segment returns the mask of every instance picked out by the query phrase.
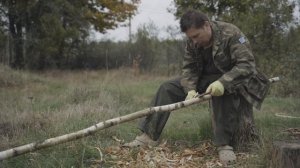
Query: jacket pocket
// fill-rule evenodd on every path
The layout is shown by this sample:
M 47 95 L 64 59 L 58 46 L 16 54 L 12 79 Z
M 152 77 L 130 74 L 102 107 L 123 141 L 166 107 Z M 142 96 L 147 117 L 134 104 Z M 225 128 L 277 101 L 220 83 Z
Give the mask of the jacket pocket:
M 231 68 L 232 70 L 233 64 L 231 64 L 231 60 L 229 56 L 227 54 L 221 53 L 217 53 L 214 58 L 214 61 L 217 68 L 223 72 L 225 71 L 229 71 Z
M 257 98 L 260 100 L 263 100 L 268 92 L 270 83 L 267 77 L 263 74 L 259 72 L 257 74 L 252 76 L 249 80 L 247 85 L 247 89 L 248 93 Z

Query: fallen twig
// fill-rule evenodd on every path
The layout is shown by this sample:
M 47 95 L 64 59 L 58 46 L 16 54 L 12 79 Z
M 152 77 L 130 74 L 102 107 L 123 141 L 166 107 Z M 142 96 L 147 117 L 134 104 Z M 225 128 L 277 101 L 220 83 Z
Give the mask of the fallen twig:
M 276 113 L 275 116 L 278 117 L 285 118 L 296 119 L 300 119 L 300 117 L 291 116 L 287 115 L 281 114 Z

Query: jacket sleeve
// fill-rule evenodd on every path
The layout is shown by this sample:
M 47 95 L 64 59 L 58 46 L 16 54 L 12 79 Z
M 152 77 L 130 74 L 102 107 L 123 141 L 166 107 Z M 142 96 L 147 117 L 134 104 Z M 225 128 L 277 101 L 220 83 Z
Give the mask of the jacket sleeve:
M 219 80 L 224 86 L 224 87 L 229 93 L 233 92 L 237 85 L 241 84 L 244 82 L 254 74 L 256 74 L 255 61 L 249 42 L 243 34 L 244 33 L 237 33 L 230 38 L 228 44 L 232 62 L 233 62 L 233 66 L 231 70 L 223 74 Z
M 185 49 L 185 53 L 183 59 L 183 63 L 182 74 L 183 78 L 181 80 L 181 85 L 183 86 L 185 93 L 186 93 L 191 90 L 196 90 L 196 88 L 199 76 L 199 71 L 200 69 L 199 64 L 200 66 L 199 60 L 196 59 L 195 54 L 195 50 L 192 45 L 193 45 L 191 42 L 187 41 Z

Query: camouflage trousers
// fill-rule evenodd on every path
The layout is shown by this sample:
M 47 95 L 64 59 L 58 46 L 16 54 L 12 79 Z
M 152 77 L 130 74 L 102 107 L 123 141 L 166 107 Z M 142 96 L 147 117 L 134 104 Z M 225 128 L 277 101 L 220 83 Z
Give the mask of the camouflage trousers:
M 231 145 L 233 146 L 240 141 L 247 143 L 250 139 L 257 138 L 256 132 L 254 127 L 253 110 L 252 105 L 245 100 L 242 96 L 237 93 L 231 94 L 226 93 L 222 96 L 218 97 L 213 97 L 210 101 L 210 108 L 212 119 L 213 136 L 213 141 L 215 145 Z M 165 82 L 161 85 L 151 103 L 151 106 L 159 106 L 173 103 L 185 100 L 186 94 L 183 89 L 180 83 L 180 78 L 179 78 Z M 154 140 L 158 140 L 169 117 L 170 112 L 162 112 L 160 113 L 155 113 L 146 117 L 142 119 L 139 125 L 139 129 L 147 134 Z M 208 85 L 216 79 L 212 79 L 205 80 L 198 82 L 201 83 L 197 88 L 198 93 L 203 93 Z

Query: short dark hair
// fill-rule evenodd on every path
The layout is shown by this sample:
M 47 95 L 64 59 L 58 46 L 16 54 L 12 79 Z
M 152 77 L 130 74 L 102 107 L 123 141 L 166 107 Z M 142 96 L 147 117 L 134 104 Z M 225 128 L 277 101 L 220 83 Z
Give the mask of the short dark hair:
M 209 21 L 208 16 L 203 13 L 199 11 L 193 10 L 189 10 L 183 14 L 180 20 L 180 27 L 182 32 L 186 32 L 189 29 L 193 27 L 197 28 L 201 28 L 204 25 L 205 21 Z

